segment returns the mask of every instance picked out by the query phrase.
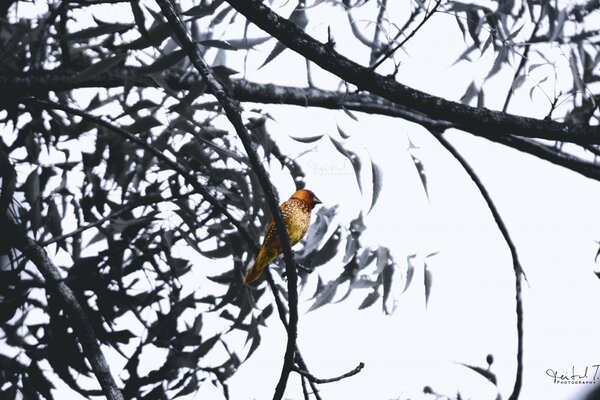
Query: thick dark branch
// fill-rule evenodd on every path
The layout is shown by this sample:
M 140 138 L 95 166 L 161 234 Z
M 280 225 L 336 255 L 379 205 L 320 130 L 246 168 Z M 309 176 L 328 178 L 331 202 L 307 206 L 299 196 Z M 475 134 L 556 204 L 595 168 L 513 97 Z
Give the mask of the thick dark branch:
M 432 130 L 433 134 L 447 151 L 458 161 L 477 187 L 485 201 L 503 237 L 509 248 L 513 264 L 513 270 L 515 275 L 517 331 L 517 365 L 515 383 L 509 400 L 517 400 L 521 389 L 523 374 L 523 326 L 522 287 L 522 279 L 524 272 L 519 260 L 517 251 L 506 226 L 486 188 L 470 165 L 454 147 L 443 137 L 441 133 Z
M 47 285 L 53 296 L 57 296 L 63 304 L 65 310 L 72 324 L 85 356 L 88 360 L 102 388 L 104 395 L 111 400 L 123 400 L 123 396 L 111 374 L 109 366 L 102 352 L 90 321 L 82 307 L 69 287 L 62 281 L 59 270 L 52 262 L 43 248 L 33 240 L 29 238 L 21 228 L 4 216 L 0 216 L 0 224 L 3 230 L 8 233 L 6 237 L 13 242 L 10 244 L 20 251 L 36 266 L 47 282 Z
M 534 140 L 510 135 L 500 135 L 488 134 L 484 129 L 469 127 L 430 117 L 425 113 L 415 111 L 407 107 L 401 106 L 380 97 L 366 93 L 344 93 L 313 88 L 301 88 L 249 82 L 241 79 L 231 81 L 231 93 L 239 101 L 269 104 L 283 104 L 310 107 L 319 107 L 338 110 L 343 108 L 355 111 L 397 117 L 431 128 L 445 129 L 454 127 L 508 146 L 535 156 L 572 170 L 592 179 L 600 180 L 600 167 L 592 162 L 586 161 Z M 156 82 L 133 68 L 123 68 L 99 75 L 90 80 L 75 84 L 68 81 L 67 77 L 73 75 L 60 71 L 32 71 L 28 77 L 18 77 L 0 74 L 0 92 L 9 93 L 46 93 L 51 90 L 63 91 L 81 87 L 122 87 L 127 79 L 128 84 L 144 87 L 157 87 Z M 184 80 L 177 71 L 162 75 L 174 90 L 188 90 L 199 78 L 190 74 Z
M 314 382 L 320 384 L 330 383 L 338 381 L 355 375 L 359 373 L 364 367 L 364 363 L 361 362 L 356 368 L 340 376 L 332 378 L 324 379 L 317 378 L 305 371 L 299 368 L 294 367 L 294 371 L 307 378 L 310 382 Z
M 261 2 L 246 0 L 227 0 L 232 6 L 260 28 L 273 36 L 290 48 L 342 79 L 357 86 L 358 90 L 365 90 L 398 104 L 423 113 L 432 118 L 449 121 L 471 130 L 482 130 L 491 135 L 500 136 L 511 134 L 519 136 L 585 144 L 600 143 L 600 127 L 583 124 L 569 124 L 518 116 L 488 109 L 472 107 L 443 99 L 411 88 L 396 81 L 393 77 L 381 75 L 344 57 L 328 46 L 317 41 L 298 28 L 294 24 L 278 15 Z
M 203 58 L 199 49 L 192 39 L 189 33 L 174 9 L 173 4 L 168 0 L 157 0 L 159 6 L 193 65 L 203 78 L 211 92 L 223 107 L 227 117 L 234 127 L 244 146 L 254 170 L 260 182 L 273 216 L 277 228 L 277 232 L 282 244 L 288 282 L 289 319 L 287 330 L 288 336 L 287 345 L 280 379 L 275 390 L 274 400 L 278 400 L 282 398 L 293 363 L 296 344 L 298 315 L 297 304 L 298 300 L 297 287 L 297 273 L 295 269 L 295 262 L 283 216 L 280 209 L 276 193 L 266 170 L 262 164 L 246 128 L 243 122 L 240 109 L 220 82 L 216 79 L 211 70 Z

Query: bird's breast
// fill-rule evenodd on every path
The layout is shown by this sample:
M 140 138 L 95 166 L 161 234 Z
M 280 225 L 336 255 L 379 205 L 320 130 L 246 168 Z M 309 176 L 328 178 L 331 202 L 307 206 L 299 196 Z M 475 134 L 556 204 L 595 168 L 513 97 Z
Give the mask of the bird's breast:
M 285 209 L 284 214 L 288 228 L 288 232 L 292 246 L 298 242 L 304 237 L 308 230 L 310 223 L 310 211 L 307 205 L 303 202 L 295 199 L 291 199 L 288 205 Z

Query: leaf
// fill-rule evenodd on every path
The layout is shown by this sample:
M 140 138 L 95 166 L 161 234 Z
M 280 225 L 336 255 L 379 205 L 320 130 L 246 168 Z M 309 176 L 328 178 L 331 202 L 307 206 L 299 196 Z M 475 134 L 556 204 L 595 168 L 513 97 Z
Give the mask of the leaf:
M 233 75 L 239 74 L 239 71 L 233 69 L 229 67 L 222 65 L 212 66 L 211 68 L 214 74 L 218 77 L 222 79 L 230 76 Z
M 424 278 L 425 294 L 426 306 L 428 303 L 429 297 L 431 292 L 432 280 L 432 276 L 431 272 L 428 268 L 427 264 L 425 262 L 424 267 Z
M 490 45 L 493 41 L 493 36 L 490 34 L 488 37 L 481 50 L 481 55 L 483 55 L 486 51 Z
M 265 36 L 267 37 L 249 38 L 234 39 L 230 39 L 226 42 L 238 49 L 250 49 L 269 40 L 274 38 L 271 36 Z
M 145 73 L 153 73 L 162 71 L 176 64 L 185 58 L 186 54 L 184 50 L 180 49 L 172 52 L 160 57 L 150 65 L 143 66 L 138 68 L 138 71 Z
M 524 27 L 524 23 L 523 25 L 510 34 L 507 39 L 508 40 L 512 42 L 513 42 L 513 40 L 519 33 L 523 28 Z
M 210 5 L 200 4 L 202 5 L 195 6 L 191 8 L 184 12 L 183 11 L 183 15 L 188 16 L 199 18 L 201 18 L 210 15 L 214 13 L 214 10 L 211 3 Z
M 236 51 L 239 49 L 227 41 L 217 40 L 205 40 L 197 42 L 197 43 L 204 46 L 218 48 L 226 50 L 231 50 Z
M 381 191 L 382 185 L 382 172 L 380 168 L 373 162 L 371 162 L 372 172 L 372 181 L 373 189 L 371 205 L 369 209 L 369 213 L 373 209 L 379 197 Z
M 577 59 L 575 53 L 573 49 L 571 49 L 571 51 L 569 59 L 569 65 L 571 69 L 574 84 L 578 91 L 579 91 L 583 92 L 585 86 L 582 80 L 578 70 Z
M 423 165 L 421 161 L 411 153 L 410 154 L 416 169 L 418 173 L 422 184 L 426 195 L 429 200 L 429 198 L 427 183 L 427 177 L 424 166 Z
M 383 299 L 382 303 L 384 312 L 387 314 L 391 314 L 394 310 L 395 307 L 393 305 L 391 311 L 388 307 L 387 303 L 391 292 L 391 288 L 393 277 L 395 270 L 395 264 L 391 263 L 387 264 L 382 272 L 383 294 Z
M 339 153 L 346 157 L 350 161 L 355 173 L 356 180 L 358 185 L 362 194 L 362 186 L 360 174 L 361 170 L 361 163 L 359 158 L 356 153 L 345 149 L 341 143 L 330 137 L 329 138 L 330 140 Z
M 461 365 L 470 369 L 486 378 L 488 380 L 495 385 L 497 384 L 497 380 L 495 374 L 488 370 L 483 368 L 466 364 L 462 363 L 458 363 Z
M 415 269 L 414 265 L 412 261 L 416 256 L 416 254 L 412 254 L 407 256 L 407 264 L 406 281 L 405 286 L 402 292 L 403 293 L 407 290 L 411 282 L 414 275 L 414 269 Z
M 371 306 L 377 301 L 380 296 L 379 292 L 376 289 L 369 293 L 363 301 L 358 308 L 360 310 L 365 309 Z
M 551 43 L 555 41 L 558 37 L 562 35 L 565 22 L 566 22 L 568 16 L 566 7 L 560 10 L 557 20 L 557 23 L 552 32 L 551 38 L 548 41 L 548 43 Z
M 338 132 L 343 139 L 348 139 L 350 136 L 343 131 L 339 125 L 340 124 L 337 124 L 337 128 Z
M 312 254 L 310 258 L 310 267 L 316 267 L 320 266 L 331 260 L 337 253 L 337 249 L 341 240 L 341 227 L 338 227 L 334 233 L 330 237 L 321 249 Z
M 290 22 L 292 22 L 297 25 L 300 29 L 304 30 L 308 23 L 308 19 L 304 7 L 304 2 L 299 1 L 297 6 L 292 12 L 289 18 Z M 261 69 L 273 60 L 286 49 L 286 46 L 282 43 L 278 41 L 271 52 L 263 63 L 258 69 Z
M 324 135 L 316 135 L 318 136 L 304 137 L 298 137 L 288 136 L 292 139 L 299 142 L 304 143 L 312 143 L 317 141 L 321 139 Z
M 158 126 L 162 126 L 161 122 L 156 119 L 153 115 L 151 115 L 141 118 L 137 118 L 135 122 L 130 125 L 126 128 L 129 132 L 134 133 L 147 133 L 151 129 Z
M 113 24 L 105 24 L 95 27 L 85 29 L 75 32 L 67 34 L 63 36 L 63 40 L 70 41 L 83 41 L 103 35 L 107 34 L 118 33 L 122 33 L 133 28 L 134 24 L 125 24 L 115 23 Z
M 549 65 L 546 63 L 540 63 L 538 64 L 531 64 L 527 70 L 527 71 L 530 75 L 531 71 L 532 71 L 539 68 L 539 67 L 543 67 L 545 65 Z
M 343 106 L 342 105 L 342 110 L 352 119 L 357 122 L 359 121 L 358 117 L 353 113 L 345 107 Z
M 118 47 L 119 49 L 130 50 L 141 50 L 151 46 L 158 46 L 167 38 L 173 33 L 169 24 L 165 22 L 160 23 L 155 25 L 148 30 L 148 36 L 143 35 L 137 39 L 131 42 Z
M 507 60 L 508 54 L 508 46 L 502 46 L 498 53 L 498 54 L 490 71 L 486 77 L 486 80 L 490 78 L 500 71 L 501 68 L 503 63 Z
M 526 79 L 526 75 L 520 75 L 516 77 L 516 78 L 513 82 L 512 87 L 511 87 L 513 91 L 520 87 L 524 83 Z
M 461 103 L 464 104 L 468 105 L 471 101 L 477 94 L 478 90 L 476 85 L 474 81 L 469 84 L 469 85 L 467 89 L 463 95 L 460 100 Z
M 31 205 L 39 201 L 41 193 L 40 192 L 40 177 L 37 168 L 29 174 L 24 184 L 23 188 L 26 200 Z
M 89 67 L 71 77 L 66 79 L 67 82 L 72 83 L 79 83 L 85 81 L 94 77 L 100 74 L 109 70 L 125 60 L 127 54 L 121 54 L 114 56 L 103 59 L 93 64 Z
M 381 274 L 384 269 L 385 266 L 389 264 L 390 257 L 389 250 L 387 247 L 380 246 L 377 250 L 376 253 L 377 260 L 376 265 L 376 274 Z
M 335 295 L 337 290 L 338 284 L 339 284 L 337 280 L 332 280 L 325 285 L 318 288 L 316 293 L 313 298 L 316 298 L 315 302 L 311 306 L 308 311 L 309 312 L 321 307 L 326 304 L 330 303 Z M 320 279 L 319 277 L 319 282 L 321 282 Z

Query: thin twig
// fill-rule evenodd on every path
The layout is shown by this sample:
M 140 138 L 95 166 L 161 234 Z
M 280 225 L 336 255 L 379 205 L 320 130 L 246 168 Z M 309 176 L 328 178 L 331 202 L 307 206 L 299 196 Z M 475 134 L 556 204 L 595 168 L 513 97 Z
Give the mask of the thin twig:
M 262 164 L 249 134 L 243 122 L 240 109 L 220 82 L 216 79 L 177 13 L 170 0 L 157 0 L 157 2 L 184 50 L 185 50 L 191 62 L 206 82 L 207 86 L 222 106 L 227 117 L 234 127 L 242 142 L 261 185 L 272 213 L 283 250 L 288 283 L 289 318 L 287 332 L 287 343 L 281 375 L 275 390 L 274 400 L 280 400 L 283 396 L 288 378 L 293 366 L 297 334 L 298 312 L 297 273 L 295 267 L 295 262 L 284 220 L 279 205 L 276 193 L 266 170 Z
M 522 295 L 522 280 L 524 273 L 518 257 L 517 251 L 506 226 L 487 190 L 473 169 L 463 156 L 438 132 L 430 130 L 433 135 L 448 152 L 458 161 L 477 187 L 492 214 L 493 218 L 509 248 L 513 264 L 513 270 L 515 275 L 517 332 L 517 365 L 515 383 L 511 394 L 508 400 L 517 400 L 519 396 L 522 384 L 523 374 L 523 318 Z
M 378 67 L 386 60 L 391 56 L 416 34 L 428 20 L 437 10 L 440 5 L 442 0 L 436 0 L 436 3 L 432 10 L 427 13 L 424 18 L 414 30 L 399 43 L 391 49 L 386 52 L 381 59 L 368 68 L 373 71 Z
M 355 369 L 337 377 L 332 378 L 324 379 L 317 378 L 305 371 L 299 368 L 294 367 L 294 371 L 305 377 L 310 381 L 320 384 L 324 384 L 329 383 L 336 382 L 355 375 L 359 373 L 364 367 L 364 363 L 360 362 L 358 366 Z
M 379 55 L 378 50 L 379 52 L 379 38 L 381 30 L 381 26 L 386 10 L 387 4 L 387 0 L 379 0 L 378 2 L 379 8 L 375 26 L 375 29 L 369 64 L 373 64 L 376 60 Z
M 309 395 L 306 384 L 307 378 L 303 376 L 301 378 L 301 382 L 303 394 L 304 400 L 309 400 Z
M 272 273 L 270 269 L 265 270 L 266 275 L 266 279 L 274 297 L 279 317 L 286 330 L 288 329 L 288 325 L 286 317 L 287 311 L 283 301 L 280 296 L 277 286 L 274 281 Z M 296 353 L 295 355 L 296 361 L 301 368 L 306 371 L 308 369 L 304 360 L 301 354 L 300 350 L 296 343 Z M 313 381 L 309 381 L 312 390 L 314 395 L 317 400 L 321 400 L 318 389 Z M 254 251 L 257 252 L 258 248 Z

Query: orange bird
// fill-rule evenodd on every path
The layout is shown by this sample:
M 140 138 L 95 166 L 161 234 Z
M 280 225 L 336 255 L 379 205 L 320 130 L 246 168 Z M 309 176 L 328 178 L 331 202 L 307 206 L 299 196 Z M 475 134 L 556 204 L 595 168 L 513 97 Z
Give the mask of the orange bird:
M 282 203 L 280 207 L 284 218 L 290 242 L 292 246 L 299 242 L 306 234 L 310 224 L 311 212 L 316 205 L 323 203 L 309 190 L 302 189 L 295 192 L 286 202 Z M 248 284 L 258 279 L 270 263 L 276 259 L 282 252 L 282 245 L 273 219 L 268 226 L 263 242 L 255 261 L 244 279 L 244 283 Z

